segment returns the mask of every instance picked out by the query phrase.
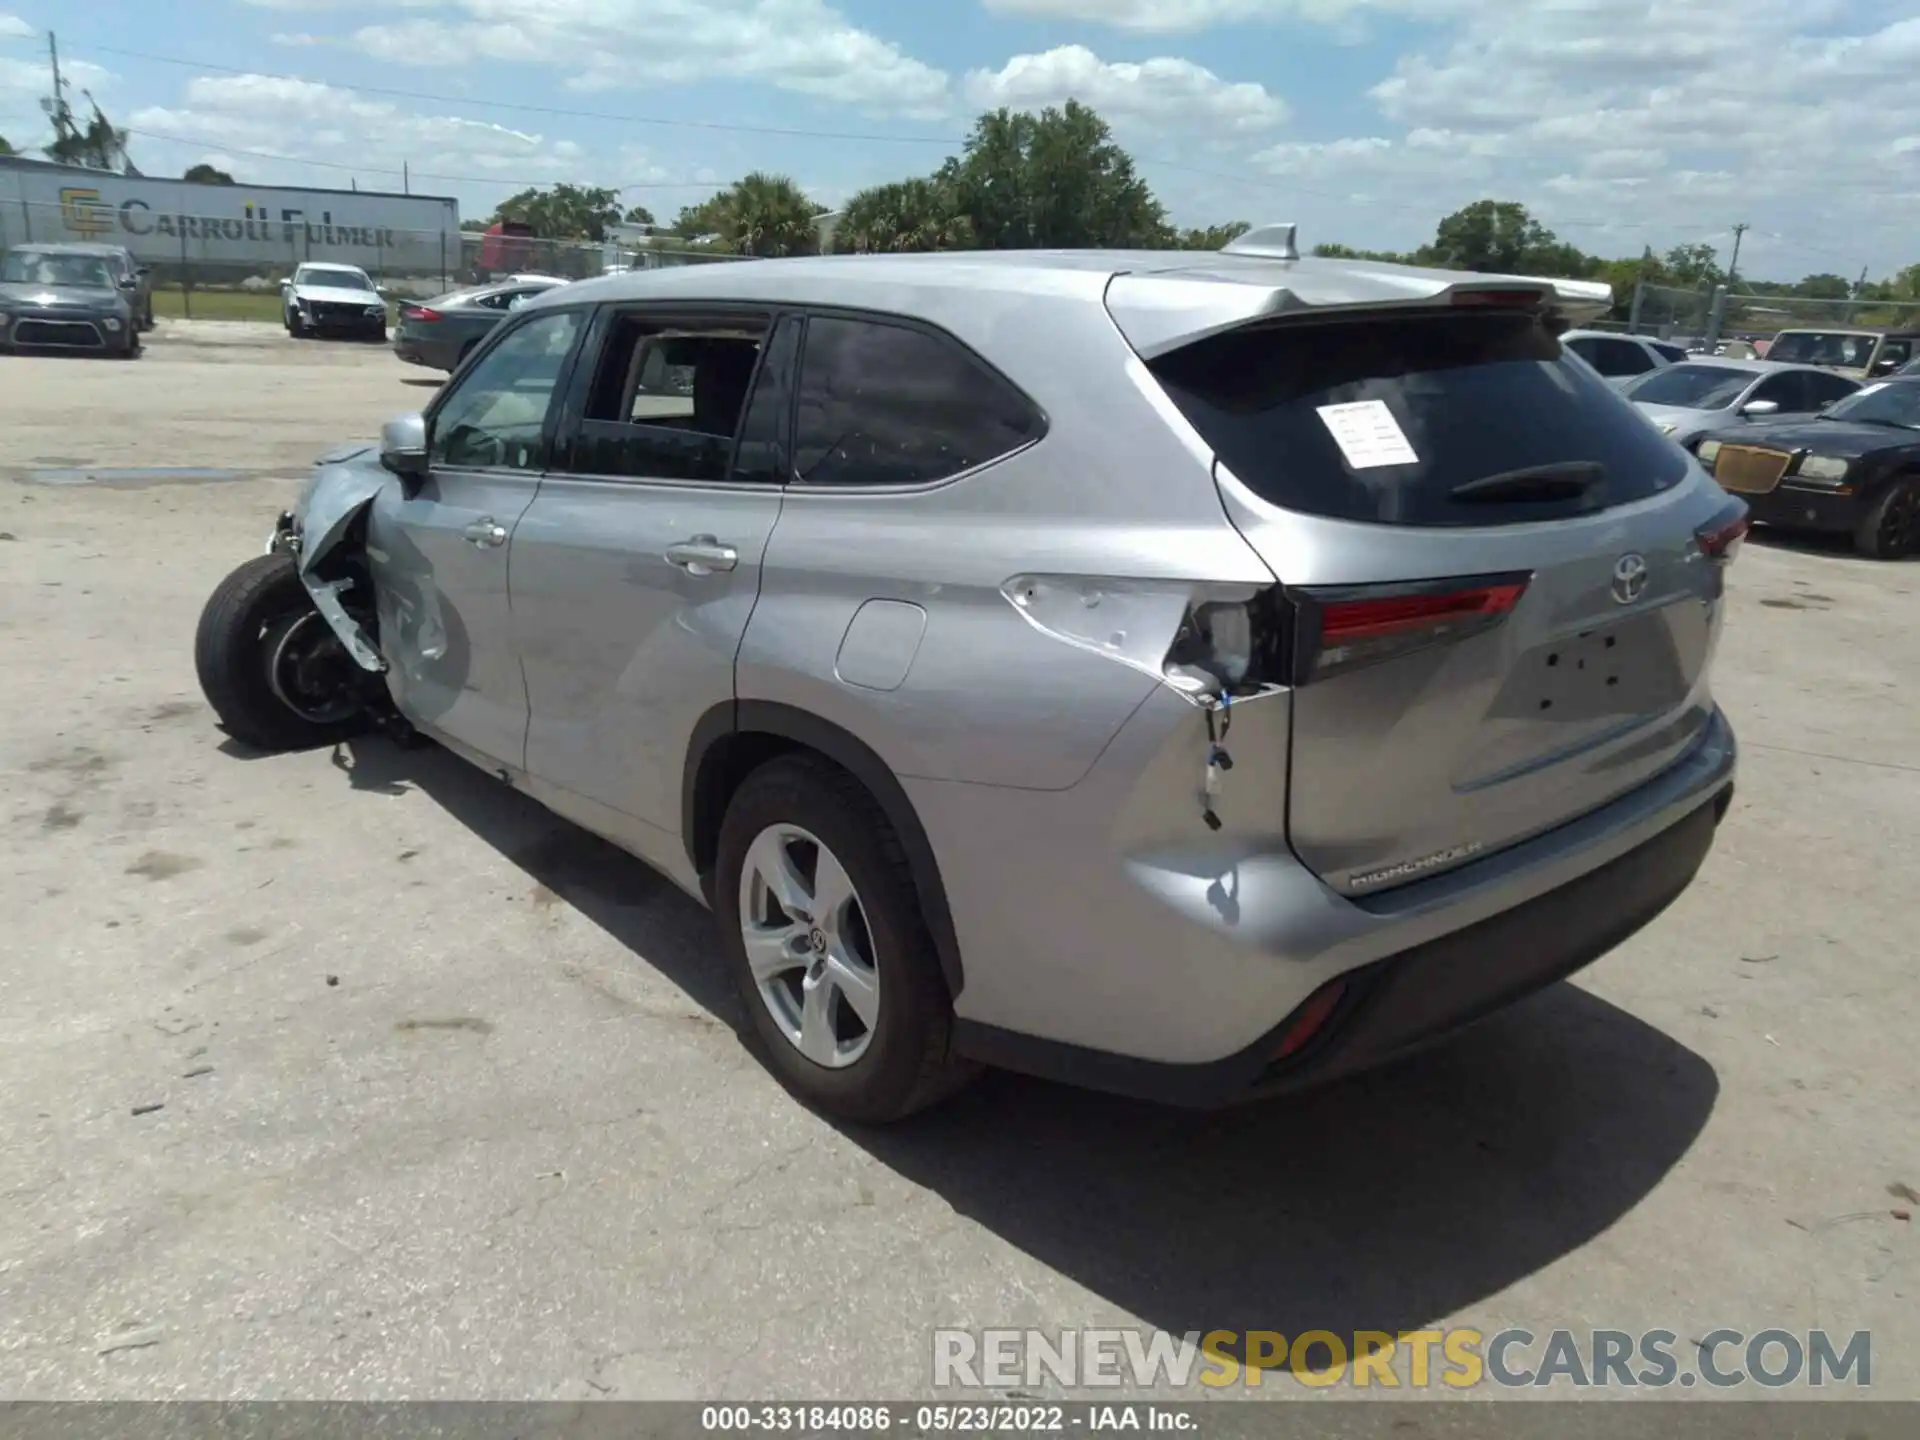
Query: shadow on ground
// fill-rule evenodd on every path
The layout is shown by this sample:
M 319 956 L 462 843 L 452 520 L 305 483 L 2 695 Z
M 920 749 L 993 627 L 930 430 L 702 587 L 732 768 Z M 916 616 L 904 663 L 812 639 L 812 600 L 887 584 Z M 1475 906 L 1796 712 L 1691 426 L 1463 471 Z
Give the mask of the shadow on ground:
M 1169 1330 L 1408 1330 L 1472 1306 L 1576 1250 L 1628 1213 L 1686 1153 L 1716 1104 L 1717 1077 L 1701 1056 L 1588 992 L 1564 983 L 1447 1044 L 1386 1069 L 1304 1096 L 1212 1114 L 1168 1110 L 998 1073 L 945 1107 L 889 1131 L 845 1130 L 850 1140 L 1013 1246 L 1148 1323 Z M 417 788 L 713 1013 L 735 1023 L 738 1016 L 697 905 L 644 866 L 443 751 L 362 742 L 339 761 L 357 787 L 381 794 Z

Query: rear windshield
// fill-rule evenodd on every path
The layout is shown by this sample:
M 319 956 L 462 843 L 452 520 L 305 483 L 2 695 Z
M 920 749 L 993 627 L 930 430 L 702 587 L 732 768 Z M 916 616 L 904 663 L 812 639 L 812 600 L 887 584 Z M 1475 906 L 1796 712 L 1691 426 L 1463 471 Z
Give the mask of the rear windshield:
M 1727 408 L 1760 377 L 1756 372 L 1725 366 L 1689 362 L 1665 368 L 1649 375 L 1629 390 L 1630 398 L 1636 402 L 1702 410 L 1715 410 Z
M 1202 341 L 1164 357 L 1152 366 L 1164 389 L 1232 473 L 1268 502 L 1296 511 L 1350 520 L 1413 526 L 1488 525 L 1534 521 L 1642 499 L 1678 483 L 1686 475 L 1687 457 L 1642 421 L 1592 369 L 1572 359 L 1536 317 L 1524 314 L 1450 313 L 1243 329 Z M 1455 487 L 1490 476 L 1581 463 L 1598 464 L 1602 478 L 1583 498 L 1558 500 L 1465 501 L 1452 497 Z

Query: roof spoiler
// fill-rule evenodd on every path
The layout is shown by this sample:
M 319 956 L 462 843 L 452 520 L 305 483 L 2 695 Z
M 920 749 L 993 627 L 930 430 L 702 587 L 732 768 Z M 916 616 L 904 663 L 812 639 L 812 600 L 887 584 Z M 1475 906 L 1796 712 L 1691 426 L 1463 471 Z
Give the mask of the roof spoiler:
M 1170 269 L 1122 272 L 1111 277 L 1105 297 L 1109 313 L 1138 355 L 1149 361 L 1193 343 L 1250 324 L 1322 314 L 1457 305 L 1521 304 L 1543 310 L 1556 330 L 1573 327 L 1604 315 L 1613 305 L 1613 289 L 1606 282 L 1466 272 L 1341 258 L 1299 257 L 1295 224 L 1264 226 L 1244 234 L 1217 252 L 1220 261 L 1204 262 L 1189 254 Z

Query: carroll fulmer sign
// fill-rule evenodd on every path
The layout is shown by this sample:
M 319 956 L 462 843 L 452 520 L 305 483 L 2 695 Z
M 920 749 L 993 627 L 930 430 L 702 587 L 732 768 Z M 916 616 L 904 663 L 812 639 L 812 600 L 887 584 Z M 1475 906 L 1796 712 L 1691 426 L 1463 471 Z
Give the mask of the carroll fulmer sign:
M 102 174 L 79 180 L 72 169 L 11 168 L 0 171 L 0 238 L 9 243 L 83 240 L 124 245 L 141 261 L 165 263 L 185 260 L 278 266 L 307 259 L 341 261 L 372 269 L 437 268 L 447 248 L 456 264 L 459 256 L 458 204 L 451 198 L 198 184 Z

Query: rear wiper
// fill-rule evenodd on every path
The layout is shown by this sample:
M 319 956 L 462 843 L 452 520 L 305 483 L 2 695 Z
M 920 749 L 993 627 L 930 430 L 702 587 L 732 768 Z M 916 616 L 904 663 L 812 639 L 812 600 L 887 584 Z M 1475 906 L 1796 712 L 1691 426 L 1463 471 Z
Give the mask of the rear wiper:
M 1547 502 L 1582 498 L 1605 479 L 1605 467 L 1597 462 L 1566 462 L 1497 473 L 1463 483 L 1449 491 L 1451 499 L 1472 502 Z

